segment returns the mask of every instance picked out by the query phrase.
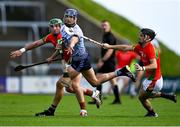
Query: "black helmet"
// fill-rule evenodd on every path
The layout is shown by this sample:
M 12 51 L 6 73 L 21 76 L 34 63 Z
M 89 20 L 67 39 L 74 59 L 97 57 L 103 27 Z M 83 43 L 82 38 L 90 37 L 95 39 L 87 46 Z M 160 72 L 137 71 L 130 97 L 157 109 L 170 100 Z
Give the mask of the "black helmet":
M 150 36 L 151 40 L 153 40 L 155 38 L 156 34 L 152 29 L 147 28 L 143 28 L 142 30 L 141 28 L 141 32 L 142 34 Z

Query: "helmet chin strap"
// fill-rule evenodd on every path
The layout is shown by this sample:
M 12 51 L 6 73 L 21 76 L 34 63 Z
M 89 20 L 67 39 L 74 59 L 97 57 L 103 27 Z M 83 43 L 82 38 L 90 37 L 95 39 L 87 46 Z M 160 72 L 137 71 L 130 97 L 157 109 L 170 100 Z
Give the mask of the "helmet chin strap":
M 74 24 L 76 23 L 70 24 L 65 23 L 66 26 L 69 27 L 73 27 L 77 24 Z

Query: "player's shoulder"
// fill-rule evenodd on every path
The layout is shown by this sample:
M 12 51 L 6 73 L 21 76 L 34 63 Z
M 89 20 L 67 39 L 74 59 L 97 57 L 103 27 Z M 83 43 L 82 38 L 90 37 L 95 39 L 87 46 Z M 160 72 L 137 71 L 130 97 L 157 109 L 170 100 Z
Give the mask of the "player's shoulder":
M 52 33 L 50 33 L 46 35 L 43 39 L 44 43 L 45 42 L 49 41 L 52 37 L 53 36 Z
M 136 48 L 141 48 L 141 46 L 138 42 L 137 44 L 134 44 L 133 47 Z
M 57 39 L 61 39 L 62 38 L 62 34 L 60 32 L 57 36 Z
M 76 24 L 73 28 L 75 32 L 76 31 L 81 31 L 82 33 L 82 30 L 79 25 Z
M 47 37 L 52 37 L 53 35 L 54 34 L 50 33 L 45 36 Z
M 155 47 L 154 46 L 152 43 L 152 42 L 148 42 L 146 46 L 146 48 L 150 49 Z
M 54 38 L 54 35 L 51 33 L 49 33 L 46 37 L 46 38 L 52 40 L 50 39 Z
M 79 25 L 76 24 L 73 28 L 74 33 L 78 35 L 81 35 L 82 37 L 83 33 L 83 32 Z
M 79 25 L 77 23 L 74 27 L 74 29 L 81 29 Z
M 114 34 L 111 32 L 109 32 L 108 36 L 115 38 Z

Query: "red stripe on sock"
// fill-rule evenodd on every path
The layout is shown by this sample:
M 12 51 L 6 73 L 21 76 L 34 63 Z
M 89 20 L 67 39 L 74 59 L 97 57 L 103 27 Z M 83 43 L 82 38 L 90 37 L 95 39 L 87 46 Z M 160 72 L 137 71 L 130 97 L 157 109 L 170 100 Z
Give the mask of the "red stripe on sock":
M 84 92 L 85 95 L 92 96 L 93 92 L 93 91 L 89 89 L 85 89 Z

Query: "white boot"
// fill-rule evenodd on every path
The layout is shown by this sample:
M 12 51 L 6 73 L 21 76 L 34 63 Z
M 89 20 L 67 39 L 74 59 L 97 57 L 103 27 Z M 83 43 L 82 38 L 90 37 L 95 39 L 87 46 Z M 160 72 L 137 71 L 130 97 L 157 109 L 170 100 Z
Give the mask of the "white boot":
M 80 116 L 84 117 L 88 116 L 87 112 L 88 111 L 83 109 L 81 110 L 80 111 Z
M 92 96 L 93 99 L 95 99 L 97 108 L 99 108 L 102 103 L 100 97 L 100 91 L 96 90 L 94 90 Z

